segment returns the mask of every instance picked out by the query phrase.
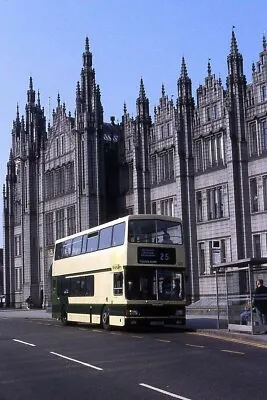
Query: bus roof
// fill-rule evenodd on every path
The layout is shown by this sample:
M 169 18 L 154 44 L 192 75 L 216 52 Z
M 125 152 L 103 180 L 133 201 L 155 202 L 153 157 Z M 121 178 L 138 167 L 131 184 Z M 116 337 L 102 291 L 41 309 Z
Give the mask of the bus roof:
M 59 243 L 76 237 L 85 234 L 92 233 L 104 228 L 120 223 L 130 220 L 146 219 L 150 219 L 165 220 L 177 222 L 182 222 L 180 218 L 170 216 L 154 214 L 132 214 L 125 216 L 94 227 L 76 233 L 59 239 L 55 241 L 55 243 Z

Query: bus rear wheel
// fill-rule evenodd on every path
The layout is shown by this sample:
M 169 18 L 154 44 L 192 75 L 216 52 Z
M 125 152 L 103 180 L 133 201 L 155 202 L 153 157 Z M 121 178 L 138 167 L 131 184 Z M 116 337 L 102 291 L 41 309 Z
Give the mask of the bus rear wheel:
M 108 307 L 106 306 L 105 305 L 102 311 L 101 318 L 101 323 L 102 327 L 106 330 L 110 330 L 109 317 L 110 312 Z

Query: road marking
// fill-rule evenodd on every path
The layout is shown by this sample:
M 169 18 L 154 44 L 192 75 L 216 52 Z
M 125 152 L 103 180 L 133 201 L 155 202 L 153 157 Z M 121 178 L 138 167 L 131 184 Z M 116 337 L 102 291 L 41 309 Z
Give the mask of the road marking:
M 122 335 L 122 333 L 120 332 L 111 332 L 112 335 Z
M 220 350 L 223 352 L 231 353 L 236 354 L 243 355 L 246 353 L 237 351 L 225 350 Z
M 102 333 L 104 331 L 102 330 L 92 329 L 93 332 L 97 332 Z
M 53 352 L 49 352 L 52 354 L 57 356 L 80 364 L 97 370 L 104 370 L 101 368 L 87 363 L 68 357 L 67 357 L 61 354 Z
M 29 346 L 36 347 L 36 345 L 34 344 L 23 341 L 17 339 L 13 339 L 13 341 L 24 344 Z
M 187 344 L 186 345 L 186 346 L 199 348 L 203 348 L 206 346 L 201 345 Z
M 162 342 L 169 343 L 172 341 L 168 340 L 160 339 L 154 339 L 157 341 Z
M 147 388 L 161 393 L 169 396 L 175 398 L 182 400 L 189 400 L 191 399 L 172 393 L 158 388 L 142 383 L 139 384 L 139 385 Z
M 49 323 L 47 323 L 44 325 L 51 326 L 51 324 Z
M 137 338 L 142 339 L 143 337 L 142 336 L 132 335 L 133 338 Z
M 187 332 L 187 334 L 201 336 L 208 337 L 220 340 L 247 345 L 253 347 L 261 348 L 263 349 L 267 349 L 267 344 L 251 342 L 252 341 L 247 341 L 242 339 L 238 339 L 225 337 L 221 337 L 211 333 L 192 332 Z
M 77 328 L 82 331 L 86 331 L 88 329 L 84 328 Z

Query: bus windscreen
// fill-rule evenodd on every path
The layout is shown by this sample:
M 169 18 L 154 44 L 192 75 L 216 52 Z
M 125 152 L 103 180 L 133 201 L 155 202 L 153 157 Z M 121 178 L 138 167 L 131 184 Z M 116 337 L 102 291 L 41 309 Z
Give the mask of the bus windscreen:
M 183 244 L 182 232 L 182 228 L 181 224 L 173 221 L 164 220 L 156 219 L 139 219 L 135 220 L 130 220 L 129 223 L 128 240 L 132 243 L 145 243 L 179 245 Z

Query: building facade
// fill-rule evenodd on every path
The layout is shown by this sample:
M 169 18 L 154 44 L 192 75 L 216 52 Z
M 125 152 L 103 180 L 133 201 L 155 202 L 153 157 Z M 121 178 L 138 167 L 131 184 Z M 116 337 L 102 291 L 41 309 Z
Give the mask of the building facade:
M 12 144 L 4 189 L 4 269 L 5 292 L 11 303 L 21 305 L 29 294 L 43 306 L 49 304 L 50 288 L 50 273 L 54 240 L 60 237 L 126 214 L 137 213 L 161 214 L 178 216 L 183 219 L 186 251 L 188 301 L 193 302 L 204 296 L 215 294 L 215 282 L 212 266 L 219 263 L 267 255 L 267 47 L 265 36 L 258 62 L 252 66 L 252 82 L 247 84 L 243 69 L 243 62 L 233 30 L 230 51 L 227 59 L 228 71 L 226 86 L 212 72 L 209 61 L 204 83 L 198 87 L 195 101 L 192 92 L 192 84 L 183 58 L 177 85 L 177 103 L 168 97 L 163 85 L 158 105 L 154 107 L 152 120 L 149 102 L 142 78 L 136 105 L 136 117 L 130 117 L 125 104 L 121 123 L 104 123 L 99 87 L 95 84 L 95 74 L 92 64 L 92 56 L 87 38 L 80 81 L 77 85 L 75 117 L 69 115 L 58 97 L 58 107 L 53 113 L 53 124 L 46 126 L 44 112 L 30 82 L 24 120 L 18 113 L 12 129 Z

